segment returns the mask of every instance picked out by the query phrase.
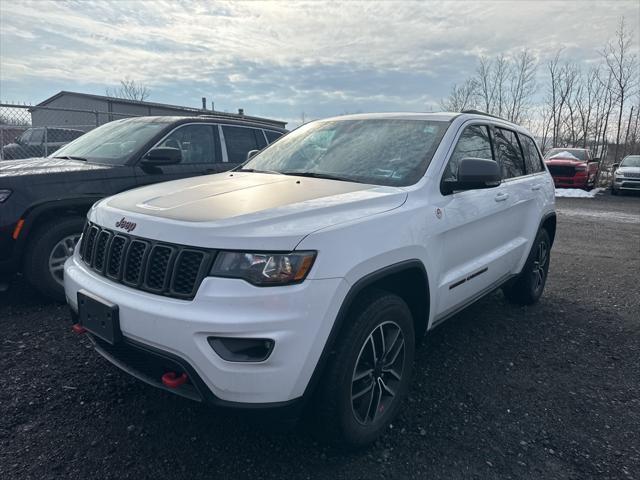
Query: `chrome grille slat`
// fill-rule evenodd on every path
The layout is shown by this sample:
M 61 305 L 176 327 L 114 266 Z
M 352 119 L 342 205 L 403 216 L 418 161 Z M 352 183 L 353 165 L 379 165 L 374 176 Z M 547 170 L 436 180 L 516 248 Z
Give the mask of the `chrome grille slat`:
M 190 247 L 142 238 L 100 227 L 88 222 L 83 232 L 82 243 L 80 247 L 81 257 L 84 263 L 98 274 L 129 287 L 161 295 L 184 299 L 192 299 L 211 266 L 216 251 Z

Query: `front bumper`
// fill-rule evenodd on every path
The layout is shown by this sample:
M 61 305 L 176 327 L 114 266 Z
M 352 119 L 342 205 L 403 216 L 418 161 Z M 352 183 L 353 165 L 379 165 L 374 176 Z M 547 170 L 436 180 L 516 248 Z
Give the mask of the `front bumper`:
M 192 368 L 195 376 L 202 381 L 203 396 L 210 396 L 222 403 L 255 405 L 289 402 L 302 396 L 313 373 L 341 304 L 348 290 L 348 283 L 343 279 L 308 280 L 298 285 L 262 288 L 253 286 L 242 280 L 205 277 L 193 301 L 181 300 L 156 295 L 129 288 L 111 281 L 86 268 L 76 253 L 65 265 L 65 288 L 68 304 L 77 312 L 77 293 L 81 288 L 118 305 L 121 331 L 125 341 L 162 352 L 181 360 Z M 223 336 L 241 338 L 266 338 L 274 340 L 275 345 L 271 354 L 265 361 L 257 363 L 226 362 L 214 352 L 206 339 L 211 336 Z
M 640 190 L 640 178 L 636 178 L 616 177 L 613 184 L 613 188 L 617 190 Z
M 553 176 L 554 183 L 556 187 L 563 188 L 584 188 L 588 187 L 588 180 L 587 176 L 577 176 L 567 177 Z

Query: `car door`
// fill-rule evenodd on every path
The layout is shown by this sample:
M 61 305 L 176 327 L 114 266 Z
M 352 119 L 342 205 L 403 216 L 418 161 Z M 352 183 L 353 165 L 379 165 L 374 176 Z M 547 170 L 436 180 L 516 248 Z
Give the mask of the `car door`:
M 522 133 L 518 132 L 518 136 L 525 160 L 526 176 L 520 180 L 524 185 L 523 191 L 528 193 L 531 197 L 527 199 L 527 204 L 523 211 L 526 218 L 526 224 L 523 230 L 525 235 L 529 240 L 529 244 L 531 244 L 537 232 L 539 225 L 539 218 L 540 212 L 544 212 L 547 208 L 548 199 L 553 196 L 554 186 L 545 169 L 543 158 L 534 140 L 529 136 Z M 525 258 L 521 259 L 521 265 L 528 254 L 529 247 L 523 253 Z
M 136 175 L 140 185 L 148 184 L 177 179 L 220 172 L 224 170 L 217 125 L 202 123 L 192 123 L 179 126 L 173 130 L 156 143 L 153 148 L 160 148 L 165 147 L 180 149 L 183 158 L 178 164 L 161 166 L 145 166 L 142 162 L 138 162 L 136 169 Z
M 436 321 L 456 310 L 497 284 L 508 276 L 510 264 L 507 258 L 512 239 L 509 225 L 511 201 L 507 186 L 502 184 L 494 188 L 460 191 L 441 196 L 435 207 L 435 213 L 438 220 L 432 223 L 435 236 L 436 253 L 438 267 Z M 464 158 L 469 157 L 495 160 L 489 125 L 480 123 L 466 125 L 459 136 L 441 175 L 441 181 L 456 178 L 458 163 Z
M 511 274 L 518 273 L 521 261 L 528 253 L 531 241 L 539 224 L 538 213 L 540 209 L 536 207 L 537 194 L 542 185 L 542 179 L 535 175 L 528 175 L 523 152 L 518 135 L 515 131 L 501 126 L 494 126 L 493 135 L 497 161 L 501 167 L 502 175 L 502 180 L 506 193 L 509 197 L 509 209 L 505 216 L 505 222 L 502 228 L 502 232 L 509 242 L 504 245 L 504 253 Z

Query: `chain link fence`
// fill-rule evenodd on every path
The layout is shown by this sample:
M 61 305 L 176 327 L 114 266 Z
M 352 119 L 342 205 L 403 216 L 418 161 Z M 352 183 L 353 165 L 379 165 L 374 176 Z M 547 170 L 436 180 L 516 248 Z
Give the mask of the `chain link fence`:
M 133 114 L 67 108 L 47 107 L 0 103 L 0 160 L 16 159 L 47 156 L 66 144 L 96 127 L 117 119 L 138 116 Z

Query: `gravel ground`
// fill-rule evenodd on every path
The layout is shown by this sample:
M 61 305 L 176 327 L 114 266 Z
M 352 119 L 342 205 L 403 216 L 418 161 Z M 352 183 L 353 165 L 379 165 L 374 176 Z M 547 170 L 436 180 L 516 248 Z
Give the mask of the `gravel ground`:
M 381 440 L 367 450 L 349 454 L 316 444 L 306 431 L 276 432 L 245 417 L 217 411 L 149 387 L 123 374 L 92 351 L 87 340 L 71 334 L 66 309 L 37 298 L 19 279 L 0 298 L 1 367 L 0 386 L 0 477 L 4 479 L 91 478 L 367 478 L 446 478 L 640 479 L 640 233 L 640 197 L 612 197 L 605 193 L 593 199 L 558 199 L 559 223 L 546 292 L 537 306 L 523 308 L 507 305 L 499 291 L 478 302 L 431 333 L 418 352 L 415 381 L 402 414 Z

